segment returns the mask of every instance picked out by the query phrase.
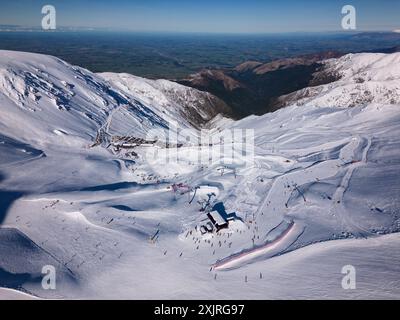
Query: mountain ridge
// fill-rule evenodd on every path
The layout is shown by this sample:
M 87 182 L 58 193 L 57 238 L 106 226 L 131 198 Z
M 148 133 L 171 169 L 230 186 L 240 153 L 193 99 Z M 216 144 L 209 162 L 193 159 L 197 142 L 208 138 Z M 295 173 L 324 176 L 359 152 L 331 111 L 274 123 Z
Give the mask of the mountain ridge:
M 212 93 L 224 101 L 232 110 L 232 115 L 236 120 L 253 114 L 260 115 L 271 112 L 288 105 L 284 100 L 293 93 L 306 88 L 318 86 L 334 82 L 339 80 L 339 74 L 325 68 L 325 61 L 350 54 L 337 51 L 328 51 L 312 54 L 301 55 L 297 57 L 280 59 L 265 63 L 254 61 L 247 61 L 233 68 L 219 69 L 205 69 L 176 82 Z M 366 53 L 395 53 L 399 51 L 399 46 L 368 51 Z

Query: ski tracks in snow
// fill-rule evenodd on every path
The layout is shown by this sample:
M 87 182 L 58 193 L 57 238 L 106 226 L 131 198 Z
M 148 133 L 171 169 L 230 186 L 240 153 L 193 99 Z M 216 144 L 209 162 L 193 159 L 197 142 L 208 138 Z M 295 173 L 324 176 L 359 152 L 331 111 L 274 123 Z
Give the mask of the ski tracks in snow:
M 370 232 L 354 222 L 349 215 L 344 206 L 343 202 L 343 198 L 345 193 L 348 189 L 351 179 L 355 170 L 361 166 L 365 165 L 367 162 L 367 155 L 372 143 L 370 136 L 365 138 L 358 137 L 359 145 L 361 145 L 362 141 L 366 141 L 366 145 L 363 149 L 361 155 L 361 160 L 357 161 L 353 160 L 349 165 L 347 171 L 342 179 L 340 184 L 332 198 L 333 204 L 330 210 L 331 214 L 339 215 L 342 220 L 342 227 L 351 226 L 360 232 L 364 234 L 370 234 Z M 356 154 L 353 156 L 356 157 Z
M 268 194 L 259 208 L 257 214 L 258 224 L 260 228 L 260 234 L 267 234 L 271 228 L 270 224 L 273 219 L 271 221 L 271 215 L 277 215 L 283 219 L 288 209 L 287 203 L 292 193 L 291 186 L 299 186 L 320 180 L 329 178 L 335 175 L 346 165 L 350 166 L 338 189 L 335 194 L 338 201 L 341 200 L 351 178 L 353 172 L 355 168 L 366 162 L 366 156 L 371 143 L 370 139 L 367 139 L 367 144 L 363 151 L 361 160 L 357 162 L 357 150 L 365 139 L 358 136 L 352 138 L 341 150 L 339 159 L 329 160 L 323 161 L 303 169 L 292 171 L 276 178 Z

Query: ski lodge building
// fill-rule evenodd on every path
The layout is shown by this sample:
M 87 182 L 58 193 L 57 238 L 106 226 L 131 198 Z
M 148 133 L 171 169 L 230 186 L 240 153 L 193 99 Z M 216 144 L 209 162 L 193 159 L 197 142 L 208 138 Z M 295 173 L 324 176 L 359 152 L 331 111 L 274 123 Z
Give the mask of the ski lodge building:
M 214 226 L 216 228 L 217 232 L 222 229 L 224 228 L 228 228 L 229 222 L 217 211 L 212 211 L 208 213 L 207 212 L 207 216 Z

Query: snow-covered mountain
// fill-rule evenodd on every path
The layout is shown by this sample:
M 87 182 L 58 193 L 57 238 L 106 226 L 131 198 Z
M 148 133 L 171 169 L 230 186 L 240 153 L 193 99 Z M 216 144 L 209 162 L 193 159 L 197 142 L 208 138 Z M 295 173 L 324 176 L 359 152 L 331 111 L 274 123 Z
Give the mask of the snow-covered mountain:
M 218 114 L 228 112 L 228 107 L 221 101 L 212 95 L 165 80 L 152 81 L 124 74 L 106 74 L 98 75 L 79 67 L 69 65 L 58 58 L 42 55 L 9 51 L 2 51 L 0 55 L 0 99 L 2 106 L 0 114 L 2 120 L 0 124 L 2 134 L 36 144 L 53 142 L 57 144 L 61 136 L 78 139 L 94 140 L 100 129 L 107 131 L 112 135 L 131 135 L 143 139 L 150 129 L 154 130 L 158 129 L 163 130 L 169 128 L 169 123 L 176 122 L 186 129 L 198 129 Z
M 304 90 L 314 94 L 293 93 L 293 100 L 286 108 L 261 116 L 250 116 L 237 122 L 219 116 L 207 122 L 215 113 L 213 96 L 165 81 L 151 81 L 124 74 L 95 74 L 52 57 L 0 50 L 0 286 L 16 289 L 44 298 L 201 298 L 240 299 L 259 298 L 400 298 L 400 250 L 400 109 L 397 73 L 400 55 L 360 54 L 325 61 L 326 69 L 340 75 L 340 79 L 330 84 Z M 57 290 L 44 290 L 40 285 L 42 268 L 45 264 L 54 266 L 57 273 Z M 160 132 L 160 140 L 168 127 L 175 134 L 185 130 L 184 139 L 175 145 L 149 139 L 148 131 Z M 351 264 L 357 269 L 357 290 L 343 290 L 341 268 Z M 228 228 L 205 233 L 212 220 L 206 214 L 210 211 L 219 211 L 222 218 L 228 220 Z M 207 123 L 209 130 L 206 141 L 199 140 L 198 124 Z M 214 158 L 224 146 L 224 159 Z M 17 294 L 9 290 L 0 290 L 0 295 Z M 370 91 L 371 99 L 364 99 L 366 89 Z M 233 141 L 228 137 L 239 132 Z
M 337 78 L 337 80 L 330 83 L 318 86 L 309 87 L 279 98 L 280 102 L 284 102 L 287 105 L 295 104 L 302 105 L 345 107 L 351 107 L 370 104 L 370 103 L 385 104 L 400 104 L 400 53 L 387 54 L 377 53 L 364 53 L 362 54 L 349 54 L 337 59 L 333 59 L 323 60 L 323 69 L 314 75 L 315 79 L 331 76 L 331 78 Z
M 60 135 L 68 136 L 88 140 L 94 139 L 99 128 L 106 125 L 107 121 L 111 121 L 110 115 L 122 113 L 130 119 L 129 124 L 132 131 L 139 136 L 144 136 L 151 127 L 163 127 L 167 125 L 166 120 L 134 97 L 128 97 L 118 92 L 97 75 L 81 68 L 72 66 L 54 57 L 41 55 L 8 51 L 2 51 L 0 55 L 0 100 L 2 105 L 0 116 L 2 120 L 0 125 L 2 133 L 14 138 L 37 144 L 52 142 L 56 143 Z
M 191 125 L 196 128 L 206 125 L 211 119 L 220 114 L 228 114 L 231 112 L 228 106 L 221 100 L 209 93 L 184 86 L 174 82 L 166 80 L 154 80 L 146 79 L 128 74 L 103 73 L 99 75 L 106 79 L 114 86 L 129 96 L 139 96 L 148 105 L 153 106 L 157 113 L 166 115 L 170 121 L 175 121 L 184 119 Z

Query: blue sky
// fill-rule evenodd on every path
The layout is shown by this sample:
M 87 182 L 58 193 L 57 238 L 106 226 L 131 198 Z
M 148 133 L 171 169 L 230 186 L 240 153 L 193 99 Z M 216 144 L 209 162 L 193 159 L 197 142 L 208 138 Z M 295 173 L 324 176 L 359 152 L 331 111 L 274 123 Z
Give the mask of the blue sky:
M 29 0 L 0 0 L 0 24 L 8 24 L 28 26 L 40 26 L 42 16 L 41 7 L 46 4 L 51 4 L 55 6 L 57 11 L 57 26 L 90 27 L 121 29 L 136 31 L 200 32 L 264 33 L 275 32 L 294 32 L 305 31 L 316 32 L 341 30 L 341 9 L 343 5 L 350 4 L 356 6 L 358 30 L 363 31 L 372 30 L 376 31 L 400 29 L 400 0 L 350 0 L 346 1 L 336 0 L 310 0 L 306 1 L 294 0 L 281 0 L 277 1 L 259 0 L 200 0 L 196 1 L 188 0 L 90 0 L 49 0 L 45 1 Z

